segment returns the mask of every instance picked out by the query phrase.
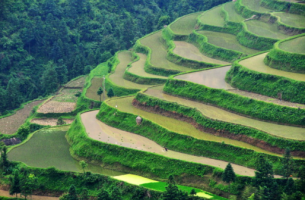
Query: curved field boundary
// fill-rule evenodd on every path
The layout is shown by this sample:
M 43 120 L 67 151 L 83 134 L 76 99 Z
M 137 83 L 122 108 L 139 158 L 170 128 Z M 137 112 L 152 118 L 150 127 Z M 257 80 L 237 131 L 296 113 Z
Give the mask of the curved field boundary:
M 305 91 L 305 81 L 301 81 L 305 78 L 302 74 L 292 74 L 294 73 L 279 71 L 283 74 L 287 73 L 287 77 L 271 74 L 265 73 L 251 69 L 248 68 L 239 63 L 249 58 L 253 59 L 256 55 L 260 65 L 265 65 L 263 61 L 265 54 L 259 54 L 261 53 L 241 59 L 234 62 L 230 71 L 228 71 L 226 79 L 232 86 L 243 90 L 252 92 L 275 98 L 278 98 L 279 94 L 281 94 L 283 100 L 289 101 L 297 103 L 305 104 L 305 94 L 299 91 Z M 265 69 L 265 71 L 271 70 L 272 68 L 269 69 Z M 255 69 L 259 69 L 255 65 Z M 294 79 L 291 78 L 295 75 Z M 305 121 L 304 117 L 303 124 Z M 251 63 L 253 64 L 253 60 Z M 265 68 L 260 69 L 262 70 Z M 268 66 L 265 67 L 268 68 Z
M 174 48 L 175 50 L 176 46 L 174 42 L 171 38 L 172 38 L 170 35 L 170 30 L 171 29 L 167 28 L 163 30 L 162 34 L 163 38 L 166 42 L 168 48 L 167 53 L 167 59 L 170 61 L 179 65 L 181 65 L 185 66 L 189 68 L 196 69 L 207 68 L 219 66 L 224 66 L 224 65 L 199 61 L 186 58 L 174 53 Z M 199 50 L 202 52 L 200 48 Z
M 188 135 L 179 134 L 163 127 L 160 125 L 153 122 L 148 119 L 143 117 L 141 125 L 136 125 L 135 118 L 138 116 L 129 112 L 124 112 L 117 109 L 111 106 L 107 103 L 102 106 L 97 118 L 109 125 L 122 130 L 141 135 L 157 143 L 162 146 L 165 146 L 169 149 L 179 152 L 198 156 L 202 156 L 217 159 L 219 159 L 250 167 L 255 167 L 255 158 L 259 155 L 263 155 L 267 157 L 276 163 L 280 161 L 283 158 L 276 156 L 262 153 L 251 150 L 246 148 L 235 146 L 230 145 L 213 141 L 208 141 L 194 138 Z M 304 163 L 304 160 L 295 159 L 297 165 Z
M 224 16 L 225 22 L 226 23 L 225 26 L 230 28 L 229 29 L 235 30 L 234 31 L 236 35 L 242 28 L 241 22 L 245 19 L 241 16 L 237 18 L 241 18 L 237 20 L 232 20 L 230 15 L 234 15 L 235 13 L 237 15 L 239 14 L 235 11 L 234 6 L 234 2 L 229 2 L 225 4 L 223 4 L 222 8 L 222 12 Z M 234 12 L 234 14 L 231 13 L 229 13 L 228 9 L 232 9 L 231 12 Z M 231 6 L 233 6 L 233 10 L 231 7 Z M 233 5 L 231 5 L 232 3 Z
M 147 58 L 145 54 L 139 56 L 137 53 L 133 52 L 133 57 L 135 57 L 135 59 L 131 66 L 127 68 L 124 74 L 123 78 L 125 79 L 136 83 L 139 84 L 151 85 L 162 84 L 166 82 L 166 78 L 164 77 L 159 76 L 151 74 L 146 74 L 145 70 L 144 71 L 145 64 Z M 137 70 L 137 74 L 131 72 L 131 68 L 135 68 L 137 66 L 132 66 L 136 64 L 136 62 L 138 62 L 137 65 L 141 65 L 141 69 L 139 70 Z M 143 70 L 144 72 L 140 72 Z M 136 71 L 134 70 L 133 70 L 134 72 Z M 148 76 L 143 76 L 146 75 Z M 145 59 L 144 57 L 145 55 Z
M 151 33 L 136 41 L 134 48 L 136 52 L 145 54 L 147 55 L 147 59 L 145 63 L 145 68 L 144 68 L 147 73 L 149 73 L 166 77 L 171 75 L 180 73 L 182 71 L 177 70 L 161 68 L 153 65 L 151 62 L 152 52 L 151 48 L 142 44 L 140 41 L 142 39 L 153 35 L 154 34 L 158 34 L 159 30 L 155 32 Z
M 118 96 L 123 96 L 137 93 L 140 89 L 129 88 L 116 85 L 110 78 L 111 75 L 115 73 L 116 69 L 116 68 L 120 63 L 120 59 L 119 61 L 118 54 L 124 51 L 120 51 L 115 54 L 115 55 L 112 59 L 111 63 L 110 64 L 112 65 L 112 69 L 110 74 L 107 74 L 106 78 L 105 76 L 105 89 L 108 91 L 110 88 L 113 89 L 115 95 Z M 123 75 L 121 78 L 123 79 Z
M 135 98 L 139 106 L 151 110 L 153 109 L 155 112 L 159 111 L 159 113 L 167 112 L 170 116 L 181 120 L 185 120 L 192 124 L 199 129 L 212 134 L 233 139 L 239 140 L 245 142 L 263 149 L 269 151 L 279 154 L 283 154 L 285 148 L 294 148 L 293 155 L 305 157 L 305 141 L 297 141 L 292 139 L 282 138 L 260 130 L 256 129 L 252 127 L 248 127 L 240 124 L 222 121 L 205 116 L 202 112 L 195 107 L 191 107 L 177 103 L 173 101 L 170 101 L 151 96 L 150 94 L 138 93 Z
M 214 58 L 218 58 L 231 62 L 244 56 L 247 56 L 241 52 L 225 48 L 217 46 L 208 42 L 208 38 L 204 35 L 197 32 L 198 31 L 193 31 L 193 32 L 189 37 L 189 41 L 198 47 L 200 51 Z
M 275 43 L 274 47 L 267 55 L 264 60 L 264 63 L 269 66 L 278 69 L 287 71 L 305 73 L 305 52 L 304 50 L 304 54 L 295 53 L 286 51 L 280 48 L 281 43 L 288 42 L 295 39 L 300 37 L 304 37 L 305 39 L 305 34 L 301 34 L 303 35 L 298 35 L 284 40 L 278 41 L 280 42 Z M 298 44 L 301 45 L 303 44 Z
M 276 0 L 262 0 L 261 3 L 262 6 L 275 10 L 280 11 L 286 12 L 287 11 L 290 13 L 297 14 L 305 16 L 305 5 L 303 4 L 289 2 Z
M 255 15 L 260 19 L 264 21 L 268 21 L 269 17 L 270 17 L 270 13 L 255 11 L 256 10 L 251 10 L 248 6 L 244 5 L 242 1 L 244 0 L 237 0 L 235 4 L 236 12 L 243 16 L 243 17 L 248 18 L 253 17 L 251 16 Z M 258 1 L 257 1 L 258 3 L 260 2 Z
M 247 47 L 254 49 L 264 51 L 262 50 L 267 50 L 272 49 L 273 45 L 278 41 L 280 40 L 276 39 L 270 38 L 260 36 L 253 33 L 249 31 L 245 22 L 242 22 L 242 26 L 243 26 L 242 30 L 237 34 L 237 39 L 239 43 Z
M 282 14 L 286 14 L 287 16 L 287 13 L 271 13 L 271 16 L 270 21 L 276 21 L 276 22 L 278 26 L 279 30 L 283 31 L 285 34 L 290 35 L 295 35 L 300 34 L 305 32 L 305 26 L 304 28 L 298 27 L 293 26 L 283 22 L 280 16 L 277 15 Z M 298 20 L 304 20 L 305 22 L 305 17 L 303 16 Z

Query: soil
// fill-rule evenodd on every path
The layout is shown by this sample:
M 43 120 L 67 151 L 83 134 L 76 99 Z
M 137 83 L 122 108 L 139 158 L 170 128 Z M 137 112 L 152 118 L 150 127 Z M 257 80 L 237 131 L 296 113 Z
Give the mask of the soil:
M 132 133 L 120 130 L 109 126 L 96 119 L 97 111 L 93 111 L 84 113 L 80 116 L 85 127 L 89 137 L 96 140 L 117 145 L 126 147 L 138 150 L 146 151 L 158 154 L 163 156 L 180 160 L 184 160 L 189 162 L 193 162 L 218 167 L 223 169 L 227 166 L 228 162 L 223 161 L 209 158 L 190 155 L 169 150 L 165 151 L 163 147 L 151 140 L 142 136 Z M 232 164 L 232 166 L 237 174 L 247 176 L 255 176 L 255 170 L 238 165 Z
M 36 200 L 57 200 L 60 198 L 58 197 L 54 197 L 44 196 L 36 195 L 32 195 L 32 197 L 28 197 L 29 199 Z M 4 190 L 0 190 L 0 196 L 6 197 L 10 197 L 13 198 L 17 196 L 15 195 L 9 195 L 9 192 Z M 20 197 L 20 194 L 16 195 L 20 198 L 24 198 L 25 197 Z
M 36 106 L 42 102 L 43 101 L 35 101 L 25 105 L 23 109 L 18 110 L 15 114 L 8 117 L 2 118 L 0 120 L 0 133 L 7 134 L 14 134 L 18 129 L 25 121 L 30 115 L 32 110 L 34 106 Z
M 133 104 L 136 107 L 147 111 L 150 112 L 156 113 L 164 116 L 173 118 L 190 123 L 191 124 L 196 128 L 201 131 L 205 132 L 221 137 L 223 137 L 236 140 L 241 141 L 271 152 L 279 154 L 284 154 L 285 150 L 275 146 L 273 146 L 269 144 L 264 141 L 260 140 L 244 135 L 237 134 L 231 133 L 227 131 L 221 130 L 217 130 L 210 128 L 208 128 L 204 127 L 191 118 L 182 115 L 177 113 L 166 111 L 157 107 L 152 107 L 145 105 L 134 99 Z M 290 151 L 293 156 L 305 158 L 305 152 L 303 151 Z
M 57 123 L 58 119 L 52 118 L 47 118 L 43 119 L 34 119 L 30 122 L 33 123 L 46 126 L 48 125 L 51 126 L 57 126 Z M 64 122 L 65 120 L 66 124 L 70 124 L 75 120 L 71 119 L 65 119 Z
M 49 113 L 68 113 L 72 112 L 75 108 L 76 107 L 76 103 L 70 102 L 62 102 L 52 101 L 48 101 L 39 108 L 37 112 L 40 113 L 46 114 Z
M 83 88 L 85 83 L 86 77 L 88 76 L 84 76 L 80 77 L 80 78 L 69 82 L 65 85 L 63 86 L 66 88 Z

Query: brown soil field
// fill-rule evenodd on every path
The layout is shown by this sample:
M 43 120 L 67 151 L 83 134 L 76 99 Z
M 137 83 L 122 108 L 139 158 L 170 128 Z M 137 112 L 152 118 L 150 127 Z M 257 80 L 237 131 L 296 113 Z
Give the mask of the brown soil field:
M 78 88 L 82 88 L 84 87 L 85 81 L 87 76 L 83 76 L 78 79 L 71 81 L 64 85 L 64 87 L 68 87 L 68 88 L 70 87 L 75 88 L 80 87 Z
M 53 197 L 45 196 L 33 195 L 30 197 L 28 197 L 29 199 L 34 200 L 57 200 L 60 198 L 58 197 Z M 9 195 L 9 192 L 4 190 L 0 190 L 0 196 L 5 197 L 15 198 L 17 196 L 13 195 Z M 18 195 L 16 195 L 20 198 L 24 198 L 25 197 L 21 197 L 20 194 Z
M 15 133 L 18 129 L 25 121 L 29 116 L 34 106 L 36 106 L 41 103 L 42 103 L 41 99 L 40 101 L 35 101 L 25 105 L 23 109 L 17 111 L 16 114 L 0 119 L 0 132 L 4 134 L 11 134 Z
M 52 100 L 47 102 L 40 107 L 37 112 L 40 113 L 46 114 L 49 113 L 67 113 L 71 112 L 75 109 L 76 105 L 76 103 L 68 102 L 64 102 L 52 101 Z
M 31 123 L 40 124 L 38 125 L 43 125 L 48 126 L 46 125 L 52 126 L 56 126 L 57 124 L 58 119 L 52 118 L 47 118 L 43 119 L 35 119 L 31 120 Z M 75 120 L 71 119 L 65 119 L 63 120 L 67 123 L 65 124 L 70 124 Z

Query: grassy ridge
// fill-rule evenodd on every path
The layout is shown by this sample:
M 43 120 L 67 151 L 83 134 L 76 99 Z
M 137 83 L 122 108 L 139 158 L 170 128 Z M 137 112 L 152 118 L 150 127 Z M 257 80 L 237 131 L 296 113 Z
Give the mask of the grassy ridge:
M 229 110 L 256 118 L 264 120 L 272 121 L 280 123 L 301 125 L 305 125 L 305 110 L 301 109 L 294 108 L 282 106 L 257 100 L 231 93 L 221 89 L 215 89 L 207 87 L 203 85 L 198 84 L 183 80 L 169 79 L 166 84 L 164 88 L 165 92 L 170 94 L 188 98 L 218 106 Z M 234 72 L 234 69 L 230 69 L 227 79 L 230 80 L 232 71 Z
M 226 131 L 231 134 L 240 135 L 246 135 L 249 137 L 264 141 L 271 146 L 275 146 L 282 149 L 289 148 L 295 151 L 305 151 L 305 142 L 301 141 L 291 140 L 273 136 L 265 132 L 252 128 L 244 126 L 237 124 L 230 123 L 217 120 L 211 119 L 203 115 L 200 111 L 195 108 L 192 108 L 185 106 L 172 102 L 159 99 L 142 93 L 138 93 L 135 99 L 136 99 L 143 104 L 150 107 L 157 107 L 170 112 L 175 112 L 189 118 L 193 119 L 197 123 L 201 125 L 206 128 L 210 128 L 216 131 Z
M 305 73 L 305 51 L 304 54 L 300 54 L 286 51 L 285 50 L 280 48 L 280 44 L 291 41 L 300 37 L 305 37 L 305 34 L 301 34 L 287 39 L 286 40 L 282 40 L 276 43 L 275 43 L 274 47 L 267 55 L 264 60 L 264 63 L 269 66 L 278 69 L 288 71 L 296 72 Z
M 253 16 L 254 15 L 258 16 L 260 18 L 265 18 L 265 17 L 267 18 L 271 15 L 267 13 L 254 10 L 251 9 L 243 3 L 243 0 L 237 0 L 235 4 L 235 10 L 241 15 L 245 18 L 249 18 Z M 258 0 L 257 2 L 259 3 Z
M 105 102 L 102 106 L 97 118 L 109 125 L 126 131 L 135 133 L 141 135 L 150 139 L 162 146 L 165 146 L 169 149 L 180 152 L 194 155 L 201 156 L 218 159 L 250 167 L 255 167 L 255 161 L 258 155 L 263 155 L 267 157 L 274 163 L 275 169 L 280 165 L 281 157 L 259 153 L 252 150 L 239 147 L 233 146 L 227 144 L 215 142 L 196 139 L 191 137 L 187 135 L 183 135 L 172 132 L 144 118 L 141 125 L 137 126 L 135 121 L 136 115 L 130 113 L 122 112 L 110 106 Z M 304 160 L 296 160 L 298 166 L 304 164 Z
M 240 64 L 238 63 L 244 59 L 251 58 L 247 57 L 240 60 L 234 62 L 231 68 L 228 72 L 226 78 L 227 82 L 228 82 L 234 87 L 239 88 L 239 89 L 256 93 L 271 97 L 278 98 L 278 93 L 282 93 L 282 99 L 288 101 L 305 104 L 305 94 L 299 91 L 305 91 L 305 82 L 301 81 L 297 81 L 292 79 L 280 76 L 269 74 L 262 73 L 258 72 L 248 69 Z M 298 124 L 305 124 L 305 117 L 300 115 L 299 116 Z M 296 111 L 300 113 L 300 110 Z

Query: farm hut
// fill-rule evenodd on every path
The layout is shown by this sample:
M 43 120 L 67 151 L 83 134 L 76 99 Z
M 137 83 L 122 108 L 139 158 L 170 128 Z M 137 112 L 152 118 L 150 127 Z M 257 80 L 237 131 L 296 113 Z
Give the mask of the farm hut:
M 138 117 L 137 115 L 136 120 L 137 125 L 140 125 L 142 121 L 142 119 L 139 115 Z

